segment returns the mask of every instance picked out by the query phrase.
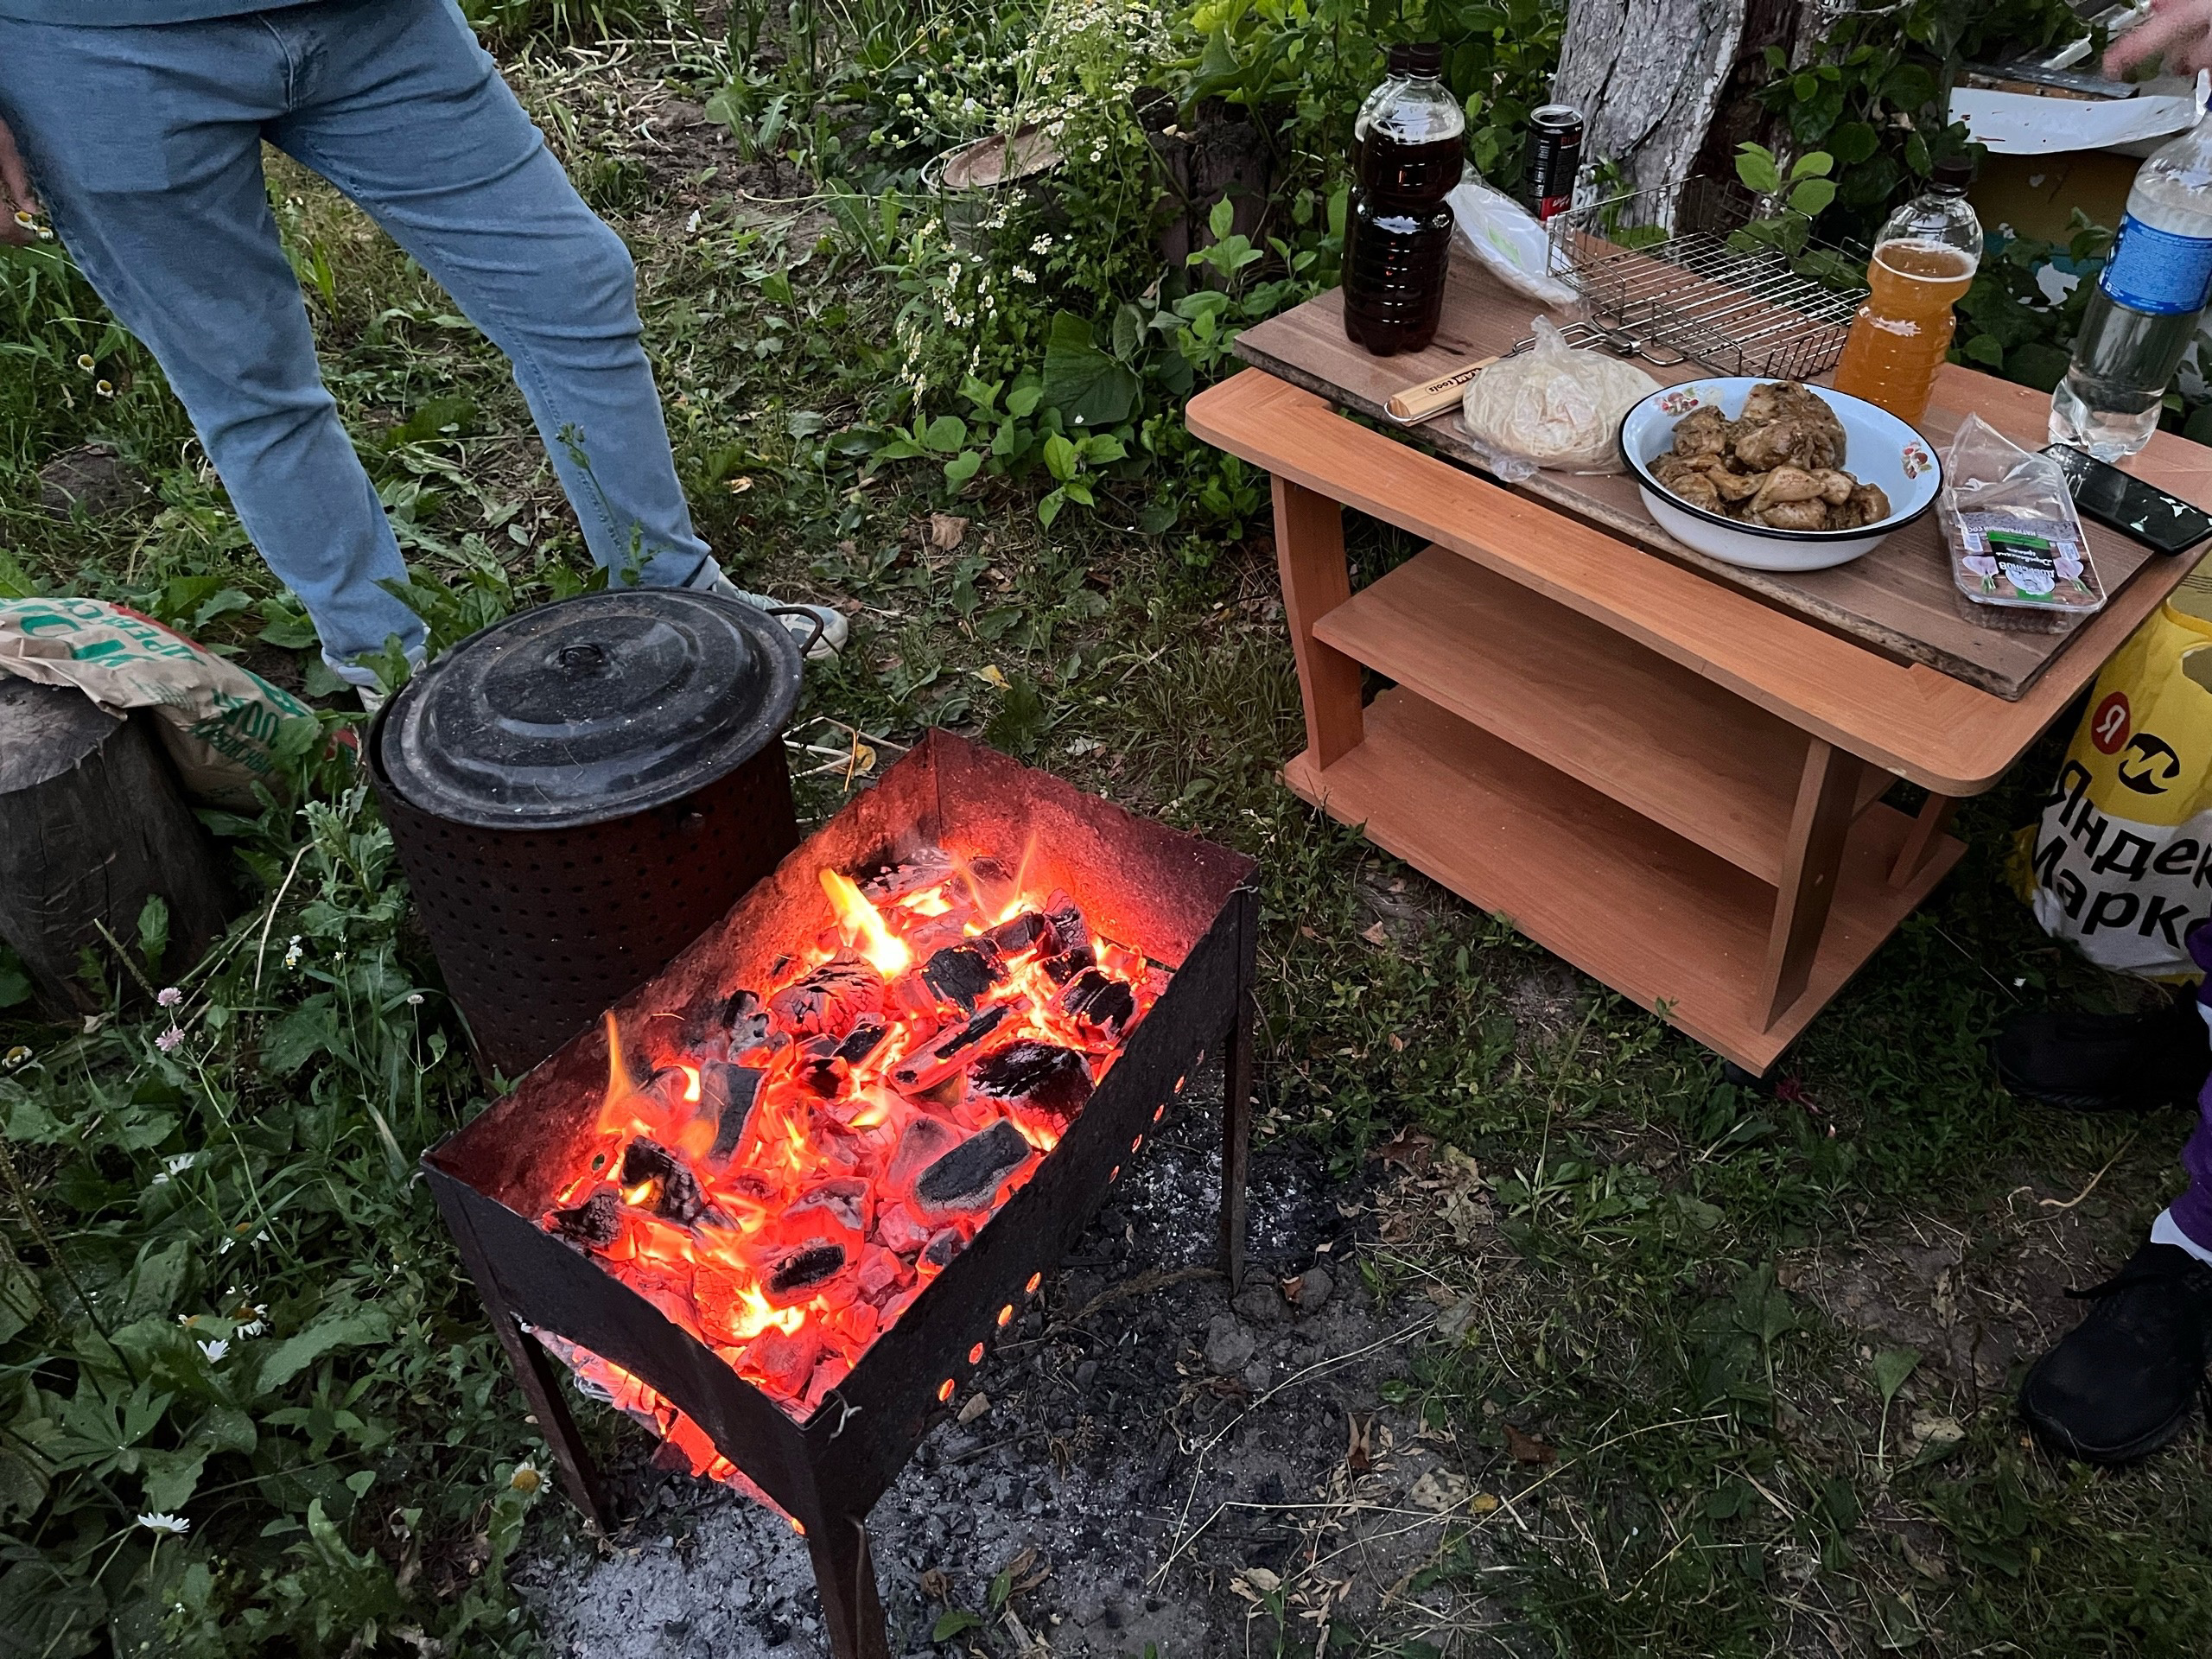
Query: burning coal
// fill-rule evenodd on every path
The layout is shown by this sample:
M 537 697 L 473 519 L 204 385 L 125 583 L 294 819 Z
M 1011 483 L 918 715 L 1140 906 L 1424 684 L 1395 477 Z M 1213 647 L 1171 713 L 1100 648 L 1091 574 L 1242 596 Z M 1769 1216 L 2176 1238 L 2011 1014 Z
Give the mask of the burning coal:
M 707 1006 L 639 1021 L 627 1045 L 608 1015 L 608 1081 L 595 1124 L 540 1224 L 617 1276 L 803 1421 L 1058 1143 L 1166 982 L 1140 952 L 1099 938 L 1065 893 L 1034 895 L 995 861 L 940 857 L 899 866 L 862 886 L 833 868 L 819 873 L 836 921 L 786 958 L 778 982 L 725 991 Z M 734 1473 L 701 1431 L 634 1377 L 583 1350 L 542 1333 L 588 1386 L 654 1426 L 692 1471 L 731 1480 Z

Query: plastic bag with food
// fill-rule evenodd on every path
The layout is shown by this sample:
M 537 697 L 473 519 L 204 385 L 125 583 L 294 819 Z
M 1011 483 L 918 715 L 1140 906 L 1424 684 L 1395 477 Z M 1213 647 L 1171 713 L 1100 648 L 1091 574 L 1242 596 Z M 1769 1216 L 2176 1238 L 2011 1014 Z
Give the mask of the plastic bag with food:
M 1486 270 L 1515 290 L 1550 307 L 1563 308 L 1576 302 L 1579 294 L 1553 272 L 1550 238 L 1543 225 L 1518 203 L 1487 185 L 1471 168 L 1447 195 L 1459 241 Z
M 2054 458 L 2018 447 L 1974 415 L 1967 417 L 1945 457 L 1938 509 L 1950 551 L 1955 583 L 1979 621 L 1994 626 L 2062 630 L 2104 607 L 2107 596 L 2094 567 L 2063 469 Z
M 1483 372 L 1469 387 L 1462 404 L 1462 426 L 1487 453 L 1491 470 L 1510 480 L 1525 479 L 1539 467 L 1585 473 L 1623 471 L 1618 438 L 1621 422 L 1631 406 L 1659 388 L 1651 376 L 1614 356 L 1570 348 L 1552 322 L 1540 317 L 1534 321 L 1535 345 L 1528 353 L 1503 359 Z

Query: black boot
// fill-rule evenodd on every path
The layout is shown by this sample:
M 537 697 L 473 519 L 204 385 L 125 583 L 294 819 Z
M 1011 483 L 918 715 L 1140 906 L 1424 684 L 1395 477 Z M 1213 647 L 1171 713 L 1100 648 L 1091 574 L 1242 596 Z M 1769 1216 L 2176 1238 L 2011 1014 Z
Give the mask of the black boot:
M 2063 1009 L 2037 1009 L 2014 1017 L 1995 1039 L 1994 1056 L 1999 1079 L 2016 1096 L 2076 1111 L 2142 1110 L 2194 1102 L 2212 1068 L 2212 1043 L 2193 998 L 2183 997 L 2167 1007 L 2139 1014 L 2097 1014 Z
M 2186 1426 L 2203 1383 L 2205 1364 L 2212 1354 L 2212 1268 L 2177 1246 L 2145 1243 L 2114 1278 L 2088 1291 L 2068 1293 L 2096 1303 L 2082 1323 L 2035 1363 L 2021 1389 L 2018 1411 L 2050 1449 L 2062 1455 L 2098 1464 L 2119 1464 L 2144 1457 L 2173 1440 Z

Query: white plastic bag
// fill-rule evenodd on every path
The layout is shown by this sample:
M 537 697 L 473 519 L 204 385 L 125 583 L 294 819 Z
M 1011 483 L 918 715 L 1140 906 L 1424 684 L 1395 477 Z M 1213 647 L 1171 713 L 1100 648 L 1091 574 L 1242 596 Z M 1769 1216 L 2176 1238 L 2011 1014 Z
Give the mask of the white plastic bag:
M 1988 626 L 2066 627 L 2102 607 L 2107 599 L 2082 531 L 2064 470 L 2054 458 L 2019 448 L 1974 415 L 1961 424 L 1945 458 L 1937 510 L 1949 548 L 1955 587 L 1972 605 L 1974 618 Z
M 1552 322 L 1540 317 L 1532 323 L 1535 343 L 1529 352 L 1489 366 L 1471 384 L 1462 403 L 1462 422 L 1468 434 L 1496 457 L 1491 469 L 1511 480 L 1523 479 L 1538 467 L 1586 473 L 1623 471 L 1618 438 L 1621 422 L 1631 406 L 1659 389 L 1656 379 L 1610 353 L 1570 348 Z
M 1480 264 L 1513 289 L 1555 309 L 1573 305 L 1580 296 L 1552 272 L 1549 238 L 1542 225 L 1522 206 L 1486 185 L 1471 168 L 1447 195 L 1460 241 Z

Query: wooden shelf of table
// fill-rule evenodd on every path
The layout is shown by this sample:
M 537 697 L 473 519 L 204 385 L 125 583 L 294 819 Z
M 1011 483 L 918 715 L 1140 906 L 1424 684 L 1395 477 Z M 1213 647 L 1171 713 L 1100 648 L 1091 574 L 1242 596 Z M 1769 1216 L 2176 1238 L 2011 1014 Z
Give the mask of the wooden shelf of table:
M 1772 886 L 1780 880 L 1809 740 L 1807 734 L 1702 676 L 1532 590 L 1433 544 L 1316 620 L 1314 637 L 1463 719 L 1535 756 Z M 1878 800 L 1893 779 L 1886 772 L 1864 768 L 1853 816 Z
M 1962 855 L 1961 843 L 1942 836 L 1916 871 L 1898 886 L 1889 880 L 1916 828 L 1912 818 L 1879 804 L 1860 813 L 1845 843 L 1837 886 L 1804 988 L 1770 1024 L 1764 1008 L 1777 888 L 1554 767 L 1401 687 L 1383 692 L 1365 709 L 1363 740 L 1325 768 L 1306 751 L 1287 763 L 1283 776 L 1294 792 L 1480 907 L 1503 915 L 1529 938 L 1747 1069 L 1762 1072 Z

